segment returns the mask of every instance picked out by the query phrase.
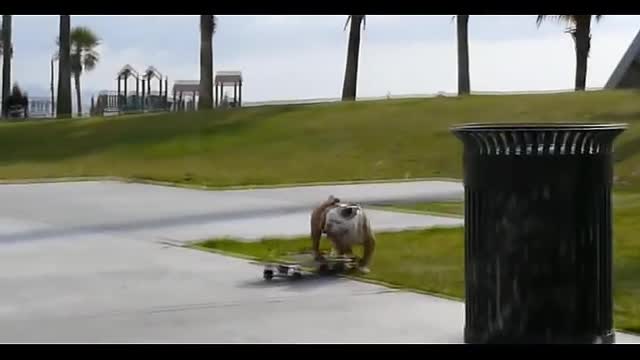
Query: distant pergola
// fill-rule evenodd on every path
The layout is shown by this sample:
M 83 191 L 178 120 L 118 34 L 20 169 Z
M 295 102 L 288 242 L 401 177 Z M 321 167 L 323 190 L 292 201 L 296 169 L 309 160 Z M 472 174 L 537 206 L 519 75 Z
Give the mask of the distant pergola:
M 147 95 L 151 96 L 151 83 L 154 78 L 158 80 L 159 88 L 159 97 L 165 97 L 168 93 L 168 78 L 164 77 L 163 79 L 163 74 L 158 71 L 154 66 L 150 66 L 145 70 L 142 82 L 142 93 L 143 99 Z M 165 92 L 163 96 L 163 81 L 164 79 L 164 88 Z M 146 86 L 146 92 L 145 89 L 145 84 Z
M 233 100 L 233 106 L 241 107 L 242 101 L 242 73 L 239 71 L 221 71 L 216 73 L 215 80 L 215 107 L 219 106 L 222 100 L 222 95 L 224 92 L 224 86 L 233 86 L 234 91 Z
M 124 104 L 128 103 L 127 102 L 128 90 L 128 81 L 130 77 L 134 78 L 136 82 L 136 95 L 139 91 L 139 79 L 140 77 L 138 72 L 131 66 L 127 63 L 117 74 L 117 89 L 118 99 L 122 95 L 124 95 Z M 121 81 L 125 82 L 124 83 L 124 94 L 121 94 L 122 91 L 121 86 Z
M 242 74 L 238 71 L 221 71 L 216 73 L 214 80 L 215 89 L 214 106 L 218 107 L 222 105 L 224 86 L 233 86 L 234 90 L 233 102 L 232 106 L 236 107 L 240 107 L 242 102 Z M 175 80 L 173 87 L 173 94 L 174 104 L 176 104 L 176 111 L 183 105 L 183 98 L 189 103 L 193 102 L 191 106 L 195 107 L 200 94 L 199 81 L 197 80 Z
M 161 104 L 166 103 L 168 83 L 168 78 L 163 76 L 155 67 L 149 66 L 143 74 L 138 73 L 131 65 L 127 64 L 117 74 L 117 92 L 118 106 L 123 105 L 128 108 L 132 106 L 142 109 L 146 108 L 147 99 L 151 99 L 151 83 L 154 78 L 158 80 L 159 85 L 158 98 Z M 128 82 L 130 78 L 135 79 L 135 100 L 132 104 L 128 104 L 129 100 Z M 163 95 L 163 87 L 165 91 Z
M 173 86 L 173 101 L 176 111 L 181 110 L 183 105 L 183 95 L 191 96 L 193 102 L 193 106 L 197 105 L 195 102 L 199 92 L 199 81 L 195 80 L 175 80 Z

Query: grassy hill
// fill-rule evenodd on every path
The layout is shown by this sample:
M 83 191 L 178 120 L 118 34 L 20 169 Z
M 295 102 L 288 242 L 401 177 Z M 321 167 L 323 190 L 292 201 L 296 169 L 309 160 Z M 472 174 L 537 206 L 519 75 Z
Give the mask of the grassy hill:
M 43 122 L 7 123 L 0 125 L 0 179 L 79 176 L 116 176 L 216 186 L 269 184 L 322 181 L 429 177 L 460 177 L 462 144 L 448 131 L 451 125 L 469 122 L 628 122 L 631 128 L 617 140 L 616 176 L 618 187 L 633 190 L 640 189 L 637 179 L 640 169 L 640 130 L 636 125 L 640 118 L 640 94 L 633 92 L 590 92 L 550 95 L 474 96 L 463 98 L 441 98 L 250 108 L 227 111 L 217 111 Z

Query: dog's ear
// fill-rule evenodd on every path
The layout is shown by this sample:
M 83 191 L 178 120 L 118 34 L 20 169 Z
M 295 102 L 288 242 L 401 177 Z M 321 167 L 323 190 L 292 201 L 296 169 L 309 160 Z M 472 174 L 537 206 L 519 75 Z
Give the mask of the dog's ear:
M 330 195 L 328 199 L 329 202 L 335 204 L 340 202 L 340 200 L 332 195 Z

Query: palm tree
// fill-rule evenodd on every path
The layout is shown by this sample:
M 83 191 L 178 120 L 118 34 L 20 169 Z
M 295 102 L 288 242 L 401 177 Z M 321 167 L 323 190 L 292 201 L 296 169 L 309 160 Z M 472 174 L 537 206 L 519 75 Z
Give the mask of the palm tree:
M 200 45 L 200 75 L 199 98 L 198 109 L 211 109 L 213 105 L 213 39 L 212 39 L 216 29 L 216 17 L 213 15 L 200 15 L 200 34 L 201 38 Z
M 456 15 L 457 31 L 457 45 L 458 67 L 458 95 L 465 95 L 470 93 L 470 83 L 469 60 L 468 26 L 469 15 Z
M 350 15 L 347 19 L 344 30 L 351 21 L 348 45 L 347 61 L 343 86 L 342 97 L 343 101 L 356 99 L 357 87 L 357 81 L 359 57 L 361 23 L 363 26 L 362 30 L 366 25 L 366 19 L 365 15 Z
M 80 77 L 83 71 L 90 71 L 94 69 L 99 60 L 99 55 L 95 49 L 99 45 L 100 41 L 93 31 L 86 27 L 75 27 L 71 30 L 70 37 L 71 56 L 70 54 L 71 72 L 75 84 L 77 100 L 77 112 L 80 117 L 82 114 L 82 107 L 81 94 Z
M 70 15 L 60 15 L 59 22 L 59 37 L 58 64 L 59 68 L 58 73 L 58 83 L 57 96 L 56 113 L 58 118 L 62 118 L 71 117 L 72 112 L 71 91 L 71 83 L 70 38 Z
M 571 34 L 575 44 L 576 56 L 576 64 L 575 87 L 575 91 L 584 91 L 586 87 L 587 63 L 590 49 L 591 31 L 591 26 L 592 16 L 595 16 L 596 21 L 600 20 L 603 15 L 538 15 L 536 22 L 538 26 L 546 19 L 550 18 L 568 23 L 569 27 L 567 32 Z
M 10 95 L 11 73 L 12 44 L 12 15 L 2 15 L 2 28 L 1 35 L 3 64 L 2 69 L 2 115 L 7 117 L 8 111 L 8 107 L 4 106 L 5 99 L 7 99 Z

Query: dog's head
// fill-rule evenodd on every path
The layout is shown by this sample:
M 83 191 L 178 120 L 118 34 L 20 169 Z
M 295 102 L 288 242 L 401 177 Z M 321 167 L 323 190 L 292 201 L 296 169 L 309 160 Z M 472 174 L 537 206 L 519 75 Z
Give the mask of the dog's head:
M 338 212 L 341 217 L 345 220 L 349 220 L 356 216 L 361 209 L 358 205 L 352 204 L 342 204 L 339 206 L 339 210 Z
M 360 206 L 353 204 L 338 204 L 337 206 L 327 211 L 325 221 L 324 231 L 328 234 L 337 236 L 346 234 L 347 232 L 352 231 L 356 226 L 356 217 L 362 210 Z

